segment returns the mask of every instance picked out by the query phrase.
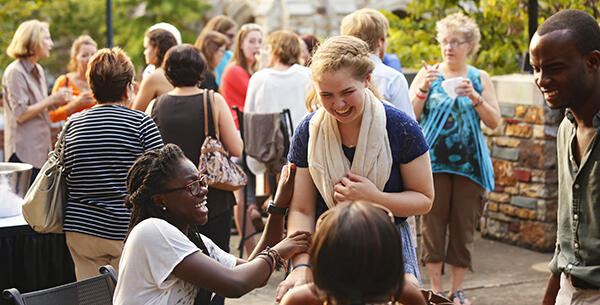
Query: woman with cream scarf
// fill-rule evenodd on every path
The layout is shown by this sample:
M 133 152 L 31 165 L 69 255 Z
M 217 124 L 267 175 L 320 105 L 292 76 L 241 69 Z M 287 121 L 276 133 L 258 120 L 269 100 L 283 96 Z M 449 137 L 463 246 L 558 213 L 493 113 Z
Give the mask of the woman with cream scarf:
M 434 194 L 428 147 L 418 123 L 403 112 L 380 101 L 370 84 L 374 64 L 369 58 L 368 44 L 357 38 L 348 36 L 339 36 L 327 39 L 313 56 L 311 67 L 314 91 L 307 101 L 308 108 L 315 111 L 308 115 L 296 129 L 288 157 L 289 161 L 296 164 L 297 172 L 288 220 L 288 231 L 304 230 L 314 232 L 316 218 L 323 212 L 339 203 L 347 201 L 364 201 L 380 204 L 390 209 L 396 218 L 396 223 L 403 240 L 405 272 L 420 280 L 414 245 L 410 235 L 410 228 L 405 217 L 427 213 L 431 207 Z M 293 269 L 289 277 L 278 286 L 276 297 L 278 302 L 290 288 L 312 281 L 308 253 L 300 253 L 292 259 Z

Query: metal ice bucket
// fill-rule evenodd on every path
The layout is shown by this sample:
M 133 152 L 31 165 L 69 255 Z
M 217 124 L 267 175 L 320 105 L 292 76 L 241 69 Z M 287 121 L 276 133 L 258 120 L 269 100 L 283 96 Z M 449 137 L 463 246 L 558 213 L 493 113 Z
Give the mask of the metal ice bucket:
M 22 201 L 30 185 L 32 165 L 23 163 L 12 163 L 0 162 L 0 217 L 8 217 L 21 214 L 21 207 Z

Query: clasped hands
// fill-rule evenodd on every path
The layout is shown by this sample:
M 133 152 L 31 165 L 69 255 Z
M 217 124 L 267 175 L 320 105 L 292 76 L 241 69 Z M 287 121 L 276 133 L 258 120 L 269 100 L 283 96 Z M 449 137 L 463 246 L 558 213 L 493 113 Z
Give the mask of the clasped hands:
M 376 196 L 379 191 L 375 184 L 365 177 L 349 172 L 334 186 L 334 199 L 339 202 L 348 201 L 356 201 L 361 200 L 368 201 L 372 201 Z

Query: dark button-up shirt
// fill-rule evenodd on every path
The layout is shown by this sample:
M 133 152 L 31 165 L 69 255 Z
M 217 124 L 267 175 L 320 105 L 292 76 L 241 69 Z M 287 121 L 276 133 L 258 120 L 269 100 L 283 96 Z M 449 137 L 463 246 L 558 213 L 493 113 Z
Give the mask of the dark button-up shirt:
M 17 119 L 23 114 L 28 107 L 43 100 L 48 95 L 44 72 L 39 64 L 33 64 L 25 59 L 16 59 L 5 70 L 2 80 L 4 119 L 4 138 L 5 160 L 6 162 L 14 152 L 21 161 L 30 164 L 37 168 L 41 168 L 47 158 L 51 143 L 49 114 L 47 108 L 36 116 L 22 123 L 18 123 Z
M 559 195 L 558 202 L 558 226 L 557 243 L 554 256 L 551 261 L 550 266 L 551 271 L 557 275 L 561 272 L 574 276 L 600 288 L 600 142 L 598 135 L 600 128 L 600 112 L 595 115 L 593 122 L 596 134 L 587 148 L 579 165 L 575 161 L 572 146 L 576 145 L 575 140 L 577 125 L 571 112 L 568 110 L 559 128 L 557 139 Z

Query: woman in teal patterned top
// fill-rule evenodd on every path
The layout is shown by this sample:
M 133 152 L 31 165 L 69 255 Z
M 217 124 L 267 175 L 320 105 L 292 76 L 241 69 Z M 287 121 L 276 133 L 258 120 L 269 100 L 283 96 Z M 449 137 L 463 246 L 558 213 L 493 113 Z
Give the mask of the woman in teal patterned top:
M 462 291 L 462 284 L 467 268 L 471 267 L 471 252 L 475 225 L 482 211 L 484 190 L 492 191 L 494 187 L 493 169 L 488 149 L 480 127 L 480 121 L 490 128 L 497 128 L 501 119 L 493 85 L 488 73 L 466 64 L 467 59 L 478 50 L 480 36 L 479 30 L 474 20 L 458 13 L 448 16 L 437 23 L 437 38 L 441 47 L 443 62 L 430 67 L 423 62 L 424 67 L 419 71 L 409 90 L 416 116 L 420 123 L 430 148 L 430 153 L 434 177 L 435 197 L 432 211 L 422 217 L 423 249 L 421 259 L 425 264 L 429 273 L 432 289 L 441 294 L 445 293 L 441 281 L 441 269 L 444 262 L 451 265 L 451 279 L 450 298 L 457 304 L 471 304 Z M 454 92 L 446 92 L 442 85 L 445 80 L 453 79 L 458 78 Z M 446 249 L 446 233 L 449 229 L 449 241 Z

